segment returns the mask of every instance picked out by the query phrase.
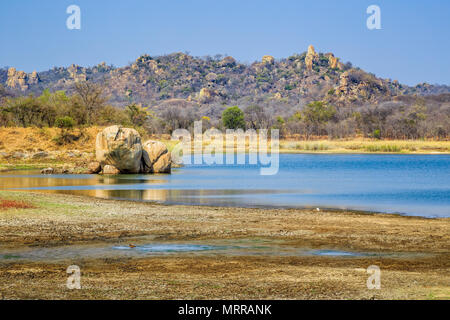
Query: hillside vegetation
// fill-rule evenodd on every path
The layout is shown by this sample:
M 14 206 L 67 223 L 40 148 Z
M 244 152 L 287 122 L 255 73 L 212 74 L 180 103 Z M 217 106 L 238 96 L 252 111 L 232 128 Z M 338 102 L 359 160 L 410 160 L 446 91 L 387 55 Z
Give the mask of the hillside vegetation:
M 297 136 L 300 140 L 321 137 L 332 139 L 352 138 L 397 139 L 424 139 L 447 140 L 450 134 L 450 87 L 424 84 L 413 87 L 403 85 L 394 80 L 379 78 L 347 63 L 343 63 L 331 53 L 317 53 L 311 45 L 306 52 L 278 60 L 266 54 L 260 61 L 249 65 L 240 63 L 230 56 L 194 57 L 184 53 L 177 53 L 155 57 L 143 55 L 128 66 L 117 68 L 102 63 L 93 67 L 82 67 L 74 65 L 67 68 L 57 67 L 45 72 L 27 74 L 14 68 L 0 69 L 0 109 L 0 127 L 58 127 L 66 131 L 75 127 L 104 126 L 111 124 L 119 124 L 136 127 L 149 134 L 171 134 L 173 130 L 180 128 L 192 129 L 194 121 L 202 121 L 204 130 L 213 127 L 221 129 L 228 128 L 228 123 L 235 123 L 234 119 L 224 119 L 224 111 L 235 106 L 243 112 L 234 114 L 241 118 L 239 126 L 245 129 L 279 129 L 283 137 Z

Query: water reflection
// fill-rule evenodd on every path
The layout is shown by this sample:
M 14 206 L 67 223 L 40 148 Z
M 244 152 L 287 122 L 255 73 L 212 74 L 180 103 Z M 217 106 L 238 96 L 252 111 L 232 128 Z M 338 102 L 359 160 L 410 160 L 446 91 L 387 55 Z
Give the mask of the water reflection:
M 223 165 L 193 165 L 174 170 L 172 175 L 124 175 L 112 176 L 90 175 L 41 175 L 37 172 L 27 171 L 18 171 L 0 174 L 0 189 L 29 190 L 52 193 L 84 195 L 102 198 L 154 201 L 184 204 L 265 207 L 307 207 L 334 208 L 399 213 L 429 217 L 450 217 L 450 156 L 446 155 L 284 155 L 280 156 L 280 170 L 276 176 L 260 176 L 258 166 L 242 165 L 229 166 Z

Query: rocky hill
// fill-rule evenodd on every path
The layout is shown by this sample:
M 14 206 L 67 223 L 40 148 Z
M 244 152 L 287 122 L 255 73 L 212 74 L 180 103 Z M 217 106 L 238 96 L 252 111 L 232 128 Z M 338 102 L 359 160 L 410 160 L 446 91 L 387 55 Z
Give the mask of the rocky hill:
M 240 63 L 230 56 L 225 57 L 221 56 L 197 58 L 184 53 L 177 53 L 154 57 L 143 55 L 126 67 L 116 68 L 102 63 L 93 67 L 84 67 L 73 65 L 67 68 L 59 67 L 40 73 L 34 72 L 29 74 L 12 68 L 0 68 L 0 84 L 17 94 L 40 93 L 44 89 L 72 91 L 74 82 L 87 80 L 104 84 L 113 105 L 123 106 L 131 102 L 142 103 L 153 107 L 172 103 L 201 105 L 205 106 L 239 104 L 266 103 L 293 106 L 303 105 L 313 100 L 324 100 L 339 106 L 375 103 L 390 100 L 395 96 L 408 95 L 430 95 L 450 92 L 450 87 L 422 84 L 412 87 L 401 84 L 395 80 L 379 78 L 358 68 L 352 67 L 351 63 L 343 63 L 331 53 L 318 53 L 311 45 L 306 52 L 276 61 L 271 55 L 263 56 L 261 60 L 250 65 Z

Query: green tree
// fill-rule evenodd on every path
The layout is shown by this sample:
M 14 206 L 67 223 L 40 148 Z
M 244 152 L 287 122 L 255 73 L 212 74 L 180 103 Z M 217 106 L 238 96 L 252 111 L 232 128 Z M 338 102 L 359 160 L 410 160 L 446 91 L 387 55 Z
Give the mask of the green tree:
M 303 111 L 303 115 L 306 122 L 314 123 L 318 124 L 319 123 L 325 123 L 332 119 L 336 113 L 336 109 L 332 106 L 330 106 L 321 101 L 315 101 L 308 104 Z
M 304 122 L 308 125 L 308 135 L 313 134 L 320 135 L 323 131 L 324 125 L 334 117 L 336 113 L 336 109 L 332 106 L 328 105 L 321 101 L 315 101 L 308 104 L 304 109 L 302 113 Z
M 55 126 L 61 129 L 61 131 L 60 135 L 55 138 L 55 142 L 61 145 L 63 144 L 72 142 L 76 137 L 70 133 L 75 125 L 75 120 L 72 118 L 68 116 L 63 116 L 65 117 L 58 117 L 55 121 Z
M 245 128 L 245 124 L 244 113 L 238 106 L 232 106 L 234 107 L 230 107 L 223 111 L 222 116 L 222 121 L 224 126 L 229 129 L 243 129 Z
M 68 116 L 63 116 L 65 117 L 58 117 L 55 121 L 55 126 L 59 128 L 64 130 L 68 130 L 72 129 L 75 125 L 75 123 L 74 119 Z

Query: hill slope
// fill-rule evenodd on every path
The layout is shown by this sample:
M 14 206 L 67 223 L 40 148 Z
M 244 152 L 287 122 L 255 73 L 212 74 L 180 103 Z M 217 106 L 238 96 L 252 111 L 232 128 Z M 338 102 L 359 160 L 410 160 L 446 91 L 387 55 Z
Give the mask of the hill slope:
M 198 58 L 182 53 L 177 53 L 155 57 L 143 55 L 130 65 L 120 68 L 116 68 L 102 63 L 93 67 L 82 67 L 74 65 L 67 68 L 57 67 L 39 74 L 35 72 L 29 74 L 12 68 L 0 70 L 0 84 L 20 94 L 39 93 L 44 89 L 71 91 L 75 82 L 85 80 L 104 83 L 113 104 L 121 106 L 134 102 L 155 106 L 173 102 L 204 105 L 234 104 L 247 105 L 254 103 L 261 103 L 291 106 L 302 105 L 313 100 L 326 100 L 338 106 L 353 105 L 361 105 L 367 103 L 377 103 L 389 100 L 394 96 L 415 94 L 422 95 L 445 93 L 450 92 L 450 87 L 424 84 L 413 87 L 406 86 L 389 79 L 382 79 L 357 68 L 353 68 L 350 63 L 344 64 L 331 53 L 316 53 L 311 45 L 307 52 L 276 61 L 272 56 L 264 56 L 261 61 L 248 65 L 237 62 L 234 58 L 221 56 Z

